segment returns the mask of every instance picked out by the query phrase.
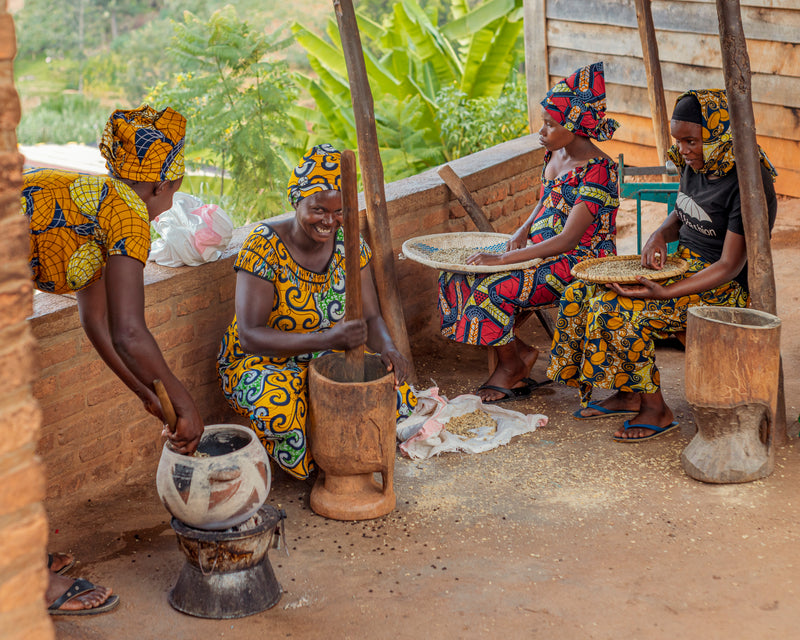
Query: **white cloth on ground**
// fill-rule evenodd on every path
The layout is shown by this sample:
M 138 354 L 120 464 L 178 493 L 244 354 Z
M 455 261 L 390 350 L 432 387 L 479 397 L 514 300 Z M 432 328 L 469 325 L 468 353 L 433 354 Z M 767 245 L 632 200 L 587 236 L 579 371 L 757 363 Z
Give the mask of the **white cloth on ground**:
M 446 452 L 462 451 L 468 453 L 481 453 L 506 444 L 515 436 L 530 432 L 547 424 L 548 417 L 541 414 L 525 414 L 482 402 L 479 396 L 466 394 L 458 396 L 450 400 L 440 394 L 437 386 L 416 393 L 418 402 L 413 414 L 397 423 L 397 435 L 402 453 L 413 459 L 429 458 Z M 496 428 L 480 427 L 475 429 L 475 435 L 471 437 L 457 435 L 446 431 L 446 424 L 451 418 L 468 414 L 478 410 L 483 410 L 496 421 Z

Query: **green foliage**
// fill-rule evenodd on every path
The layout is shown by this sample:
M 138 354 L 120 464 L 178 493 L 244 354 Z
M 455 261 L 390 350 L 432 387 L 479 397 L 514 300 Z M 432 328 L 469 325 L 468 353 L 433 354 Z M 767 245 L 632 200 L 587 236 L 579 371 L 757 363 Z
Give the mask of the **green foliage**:
M 416 0 L 402 0 L 393 4 L 393 12 L 379 24 L 358 12 L 359 28 L 364 50 L 365 64 L 373 97 L 378 138 L 387 181 L 407 176 L 485 146 L 518 135 L 516 124 L 499 121 L 514 112 L 514 98 L 505 96 L 505 92 L 514 93 L 512 78 L 517 63 L 523 24 L 521 0 L 490 0 L 471 11 L 465 1 L 453 3 L 453 20 L 440 27 Z M 292 30 L 298 43 L 306 50 L 314 76 L 296 73 L 297 80 L 316 103 L 316 112 L 305 111 L 314 139 L 327 141 L 342 147 L 355 148 L 356 132 L 345 63 L 336 22 L 330 20 L 325 37 L 298 23 L 293 24 Z M 441 126 L 454 127 L 458 116 L 451 111 L 458 105 L 466 107 L 470 118 L 480 118 L 482 122 L 472 122 L 461 135 L 450 129 L 442 130 Z M 447 116 L 439 117 L 444 107 Z M 295 117 L 302 117 L 302 113 L 295 111 Z
M 275 37 L 263 35 L 239 19 L 234 8 L 228 6 L 213 13 L 207 22 L 186 11 L 183 23 L 176 23 L 174 36 L 165 53 L 185 71 L 159 84 L 147 100 L 154 104 L 169 105 L 187 116 L 187 161 L 210 162 L 230 173 L 235 182 L 231 209 L 237 209 L 246 220 L 261 219 L 283 211 L 282 196 L 277 193 L 277 185 L 283 185 L 294 158 L 290 162 L 284 154 L 283 147 L 292 135 L 292 128 L 287 112 L 295 98 L 295 89 L 285 63 L 268 61 L 267 56 L 286 44 Z
M 107 108 L 102 106 L 99 100 L 76 94 L 63 93 L 47 99 L 40 105 L 24 115 L 17 130 L 18 141 L 22 144 L 34 144 L 39 143 L 62 144 L 73 142 L 92 145 L 97 143 L 110 112 Z
M 454 87 L 443 88 L 437 95 L 438 108 L 437 119 L 448 157 L 461 157 L 528 133 L 527 101 L 524 80 L 516 79 L 498 99 L 486 98 L 469 99 L 465 93 Z

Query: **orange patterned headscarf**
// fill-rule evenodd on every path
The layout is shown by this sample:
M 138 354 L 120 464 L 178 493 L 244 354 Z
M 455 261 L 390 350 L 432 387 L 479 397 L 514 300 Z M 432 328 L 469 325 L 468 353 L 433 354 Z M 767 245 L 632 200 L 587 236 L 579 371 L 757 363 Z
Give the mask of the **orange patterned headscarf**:
M 294 207 L 301 199 L 321 191 L 330 190 L 341 191 L 341 153 L 330 144 L 324 143 L 314 147 L 305 153 L 298 165 L 293 171 L 288 183 L 287 195 L 290 202 Z
M 157 111 L 146 104 L 137 109 L 129 110 L 116 110 L 110 117 L 105 127 L 99 147 L 111 174 L 115 177 L 144 182 L 155 182 L 178 179 L 184 175 L 184 148 L 186 120 L 182 115 L 168 107 L 161 111 Z

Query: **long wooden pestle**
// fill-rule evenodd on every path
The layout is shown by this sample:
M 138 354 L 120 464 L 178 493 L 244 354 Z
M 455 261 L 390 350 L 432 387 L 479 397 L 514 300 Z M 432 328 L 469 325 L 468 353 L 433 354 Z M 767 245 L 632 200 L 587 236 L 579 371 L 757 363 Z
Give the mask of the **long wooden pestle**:
M 345 284 L 345 321 L 362 319 L 362 296 L 361 283 L 359 215 L 357 181 L 357 173 L 355 155 L 352 150 L 344 150 L 341 155 L 342 200 L 346 279 Z M 345 351 L 345 363 L 350 382 L 363 382 L 365 375 L 364 344 Z

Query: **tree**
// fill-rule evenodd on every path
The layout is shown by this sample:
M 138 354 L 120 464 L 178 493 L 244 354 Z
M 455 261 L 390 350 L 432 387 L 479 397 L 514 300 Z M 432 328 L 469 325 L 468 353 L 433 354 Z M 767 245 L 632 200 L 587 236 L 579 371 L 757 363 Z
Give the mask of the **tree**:
M 452 153 L 463 148 L 474 149 L 481 141 L 448 143 L 442 129 L 442 97 L 455 90 L 464 104 L 477 100 L 472 106 L 473 115 L 485 118 L 505 117 L 507 111 L 487 108 L 488 103 L 497 102 L 504 93 L 514 92 L 514 70 L 522 50 L 519 44 L 523 25 L 521 0 L 491 0 L 471 11 L 464 0 L 452 4 L 457 17 L 439 28 L 415 0 L 402 0 L 394 4 L 392 15 L 379 24 L 358 13 L 366 67 L 374 99 L 376 123 L 387 180 L 414 174 L 455 157 Z M 316 103 L 316 109 L 295 110 L 296 115 L 308 121 L 316 137 L 345 147 L 356 148 L 356 136 L 347 73 L 336 23 L 332 19 L 327 27 L 326 38 L 295 22 L 292 29 L 298 42 L 306 50 L 314 76 L 297 74 L 297 80 Z M 501 130 L 500 122 L 489 120 L 488 129 Z M 520 134 L 517 126 L 508 131 L 509 138 Z
M 292 136 L 292 124 L 287 113 L 296 95 L 296 90 L 285 63 L 268 61 L 267 56 L 285 46 L 288 42 L 260 34 L 238 18 L 235 8 L 227 6 L 212 14 L 206 22 L 189 12 L 184 13 L 184 23 L 175 23 L 174 35 L 166 52 L 184 71 L 159 84 L 147 99 L 153 104 L 169 105 L 187 116 L 187 160 L 206 161 L 229 171 L 235 182 L 233 205 L 247 221 L 272 216 L 284 209 L 278 209 L 279 196 L 275 192 L 276 183 L 282 184 L 294 162 L 285 155 L 284 147 Z

